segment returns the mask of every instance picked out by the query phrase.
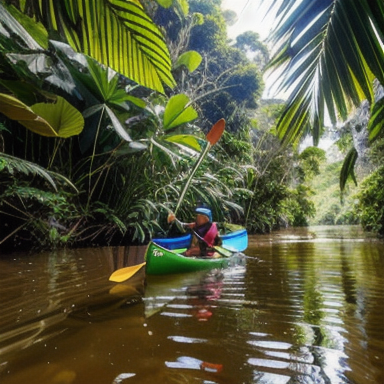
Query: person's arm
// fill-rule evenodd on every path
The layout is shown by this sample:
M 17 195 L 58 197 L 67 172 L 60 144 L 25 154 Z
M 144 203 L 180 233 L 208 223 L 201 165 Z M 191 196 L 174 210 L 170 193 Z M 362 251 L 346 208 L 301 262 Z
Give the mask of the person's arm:
M 195 222 L 190 223 L 186 223 L 182 222 L 176 218 L 176 217 L 173 213 L 169 213 L 168 216 L 168 220 L 167 218 L 168 223 L 175 221 L 181 225 L 181 226 L 189 228 L 194 228 L 196 224 Z

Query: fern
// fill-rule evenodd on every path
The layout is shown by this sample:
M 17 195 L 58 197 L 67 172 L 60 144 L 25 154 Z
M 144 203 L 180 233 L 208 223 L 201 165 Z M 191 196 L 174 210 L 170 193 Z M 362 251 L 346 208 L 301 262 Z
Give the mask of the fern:
M 44 179 L 53 187 L 56 192 L 58 191 L 56 184 L 54 180 L 58 181 L 59 180 L 65 183 L 70 186 L 76 191 L 77 190 L 73 183 L 62 175 L 51 171 L 49 171 L 38 165 L 34 163 L 3 153 L 0 153 L 0 172 L 6 170 L 9 174 L 13 175 L 18 172 L 28 175 L 38 176 Z

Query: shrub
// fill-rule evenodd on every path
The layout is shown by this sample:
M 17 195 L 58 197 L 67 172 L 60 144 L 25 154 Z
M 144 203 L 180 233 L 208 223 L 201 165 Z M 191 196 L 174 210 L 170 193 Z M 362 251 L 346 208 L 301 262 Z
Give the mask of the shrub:
M 381 235 L 384 235 L 384 191 L 383 187 L 384 183 L 384 166 L 381 166 L 364 180 L 361 185 L 361 191 L 357 194 L 358 202 L 356 209 L 356 213 L 360 216 L 361 224 L 365 230 L 375 232 Z

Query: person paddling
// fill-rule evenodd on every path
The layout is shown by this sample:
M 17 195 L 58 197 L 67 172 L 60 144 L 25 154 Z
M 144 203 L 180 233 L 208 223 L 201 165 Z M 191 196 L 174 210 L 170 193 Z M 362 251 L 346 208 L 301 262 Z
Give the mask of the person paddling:
M 189 223 L 183 223 L 176 219 L 175 215 L 171 212 L 168 216 L 168 223 L 176 221 L 184 227 L 192 229 L 194 234 L 190 248 L 184 252 L 184 256 L 191 256 L 216 257 L 220 256 L 214 250 L 213 246 L 221 245 L 222 242 L 220 238 L 217 226 L 212 220 L 212 213 L 210 209 L 200 207 L 195 209 L 196 214 L 196 218 L 195 222 Z

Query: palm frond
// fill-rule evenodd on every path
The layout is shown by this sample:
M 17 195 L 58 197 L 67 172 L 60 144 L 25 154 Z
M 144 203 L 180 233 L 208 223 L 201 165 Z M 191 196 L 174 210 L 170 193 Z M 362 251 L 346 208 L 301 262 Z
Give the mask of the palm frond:
M 32 13 L 36 20 L 41 22 L 51 31 L 59 32 L 75 50 L 86 54 L 123 75 L 146 87 L 159 91 L 164 92 L 163 83 L 170 87 L 174 86 L 175 82 L 171 74 L 171 60 L 164 38 L 158 28 L 146 14 L 139 1 L 133 0 L 96 0 L 92 1 L 82 0 L 51 1 L 47 0 L 29 0 L 25 9 Z
M 371 117 L 370 121 L 368 125 L 369 137 L 370 141 L 372 141 L 376 140 L 379 135 L 380 132 L 384 131 L 384 97 L 380 99 L 374 104 L 373 105 L 371 109 Z
M 290 94 L 283 114 L 277 126 L 279 136 L 284 143 L 293 142 L 305 132 L 311 130 L 316 145 L 319 139 L 319 132 L 324 122 L 325 111 L 327 111 L 332 123 L 336 123 L 338 117 L 346 119 L 352 106 L 357 106 L 366 98 L 371 104 L 374 98 L 373 83 L 375 77 L 384 85 L 384 71 L 383 30 L 384 9 L 381 0 L 370 1 L 366 0 L 326 0 L 320 1 L 302 0 L 280 2 L 277 11 L 278 22 L 270 40 L 277 49 L 269 65 L 273 69 L 283 67 L 280 89 Z

